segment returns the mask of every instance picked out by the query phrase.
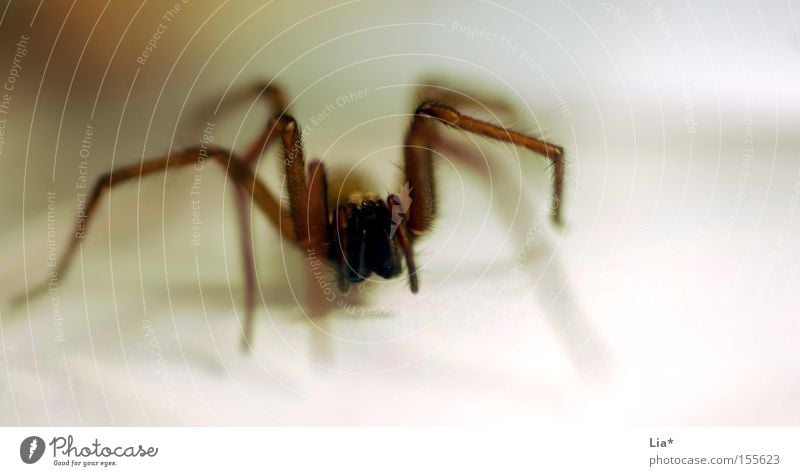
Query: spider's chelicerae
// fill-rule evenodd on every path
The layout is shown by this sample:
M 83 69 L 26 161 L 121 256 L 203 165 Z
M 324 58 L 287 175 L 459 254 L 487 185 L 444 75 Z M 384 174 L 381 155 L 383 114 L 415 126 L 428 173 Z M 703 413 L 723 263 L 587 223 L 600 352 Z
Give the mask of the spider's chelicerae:
M 436 94 L 434 87 L 425 89 L 428 99 L 422 100 L 415 109 L 405 136 L 404 167 L 409 196 L 402 200 L 397 194 L 389 194 L 385 200 L 372 191 L 351 193 L 346 201 L 330 207 L 325 165 L 319 159 L 305 163 L 299 124 L 289 113 L 285 97 L 280 88 L 270 84 L 259 88 L 259 92 L 267 101 L 273 115 L 260 135 L 242 156 L 217 146 L 193 147 L 179 153 L 112 170 L 98 178 L 83 213 L 79 215 L 74 233 L 55 273 L 50 275 L 52 279 L 66 271 L 104 192 L 111 187 L 141 176 L 210 159 L 219 163 L 236 185 L 237 202 L 244 243 L 246 319 L 245 340 L 251 334 L 255 295 L 255 277 L 251 252 L 248 216 L 245 212 L 247 194 L 285 238 L 307 252 L 324 257 L 336 272 L 338 288 L 345 294 L 352 284 L 363 281 L 374 273 L 383 278 L 392 278 L 402 273 L 404 261 L 412 293 L 418 292 L 419 283 L 414 254 L 415 241 L 430 230 L 436 218 L 436 186 L 432 151 L 442 142 L 435 126 L 439 124 L 523 147 L 548 158 L 552 162 L 554 183 L 552 219 L 559 224 L 564 173 L 563 149 L 540 139 L 462 114 L 459 109 L 464 97 L 454 93 Z M 283 165 L 288 195 L 288 209 L 283 209 L 279 200 L 254 173 L 253 164 L 273 142 L 280 142 L 283 152 Z

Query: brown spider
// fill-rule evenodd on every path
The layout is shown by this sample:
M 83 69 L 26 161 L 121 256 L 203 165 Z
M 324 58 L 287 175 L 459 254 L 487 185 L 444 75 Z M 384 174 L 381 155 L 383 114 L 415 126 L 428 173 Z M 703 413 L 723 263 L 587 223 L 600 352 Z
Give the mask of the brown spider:
M 563 149 L 545 141 L 461 114 L 453 105 L 459 102 L 459 97 L 452 94 L 438 100 L 423 100 L 417 107 L 405 137 L 404 168 L 411 202 L 404 205 L 396 194 L 389 194 L 385 201 L 373 192 L 352 193 L 345 203 L 338 203 L 331 209 L 328 205 L 328 187 L 324 163 L 318 160 L 311 161 L 306 170 L 299 124 L 289 113 L 285 97 L 278 87 L 271 84 L 259 88 L 274 114 L 258 138 L 242 157 L 220 147 L 193 147 L 175 154 L 116 169 L 99 177 L 95 183 L 83 214 L 79 215 L 71 240 L 52 279 L 65 273 L 104 192 L 113 186 L 144 175 L 194 163 L 201 159 L 213 159 L 222 165 L 236 186 L 237 200 L 243 241 L 246 312 L 244 337 L 246 342 L 251 334 L 255 292 L 255 279 L 250 243 L 249 223 L 245 208 L 247 193 L 284 238 L 309 253 L 324 257 L 335 270 L 339 289 L 345 294 L 352 284 L 361 282 L 374 273 L 384 278 L 391 278 L 401 274 L 404 260 L 412 293 L 417 293 L 419 285 L 413 247 L 416 240 L 432 227 L 436 216 L 435 178 L 431 152 L 440 140 L 435 129 L 436 123 L 524 147 L 552 160 L 554 187 L 552 210 L 553 222 L 559 223 L 564 172 Z M 283 210 L 279 201 L 254 173 L 252 164 L 276 140 L 281 142 L 284 154 L 283 163 L 288 194 L 288 210 Z

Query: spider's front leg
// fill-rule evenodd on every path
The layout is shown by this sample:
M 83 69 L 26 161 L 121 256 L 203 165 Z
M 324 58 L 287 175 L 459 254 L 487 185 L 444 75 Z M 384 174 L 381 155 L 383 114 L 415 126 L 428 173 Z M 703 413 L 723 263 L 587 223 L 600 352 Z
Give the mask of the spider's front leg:
M 331 240 L 327 196 L 327 180 L 324 166 L 321 161 L 315 160 L 310 163 L 308 177 L 306 173 L 300 128 L 293 117 L 285 113 L 285 108 L 281 100 L 273 100 L 273 107 L 280 110 L 269 122 L 263 134 L 253 145 L 245 158 L 245 167 L 251 168 L 247 162 L 262 154 L 264 149 L 275 140 L 280 140 L 282 146 L 284 171 L 289 202 L 288 220 L 291 224 L 293 240 L 304 252 L 326 257 Z M 247 267 L 252 267 L 249 218 L 244 212 L 244 203 L 239 201 L 240 224 L 243 237 L 243 253 L 246 282 L 246 316 L 245 337 L 247 342 L 252 332 L 253 310 L 254 272 Z
M 272 82 L 265 84 L 259 84 L 256 88 L 260 99 L 264 100 L 271 115 L 261 132 L 243 154 L 241 160 L 249 169 L 254 170 L 255 161 L 278 139 L 287 134 L 287 129 L 296 128 L 295 120 L 289 115 L 288 103 L 282 89 Z M 247 198 L 249 192 L 240 187 L 235 187 L 235 202 L 237 210 L 244 278 L 245 335 L 250 335 L 255 307 L 256 288 L 255 259 L 253 251 L 251 218 L 247 211 Z M 327 212 L 321 217 L 318 209 L 327 207 L 327 197 L 320 197 L 318 190 L 325 189 L 325 174 L 321 164 L 314 162 L 311 166 L 311 176 L 315 183 L 314 188 L 309 181 L 307 192 L 301 187 L 289 187 L 290 202 L 293 196 L 296 201 L 309 203 L 310 216 L 304 218 L 307 222 L 308 233 L 296 234 L 300 241 L 308 241 L 310 235 L 316 238 L 315 246 L 323 246 L 319 243 L 327 242 L 327 225 L 322 229 L 320 222 L 327 222 Z M 292 146 L 298 148 L 292 155 L 298 156 L 290 161 L 297 164 L 300 170 L 293 167 L 291 172 L 287 172 L 287 177 L 304 177 L 302 151 L 299 137 L 288 139 L 294 142 Z M 300 213 L 298 205 L 293 209 Z M 296 179 L 290 183 L 298 183 Z M 307 201 L 306 194 L 310 194 Z
M 561 147 L 521 133 L 464 115 L 454 108 L 434 101 L 425 101 L 418 106 L 406 137 L 405 160 L 405 173 L 411 187 L 411 202 L 407 226 L 413 235 L 418 236 L 429 230 L 436 216 L 435 191 L 435 184 L 432 161 L 432 149 L 436 147 L 435 123 L 441 123 L 451 127 L 526 148 L 551 160 L 554 171 L 553 179 L 552 218 L 555 223 L 561 223 L 561 208 L 565 168 L 564 163 L 564 152 Z
M 273 119 L 273 129 L 280 135 L 284 152 L 283 161 L 286 184 L 289 201 L 289 215 L 293 224 L 295 240 L 298 246 L 305 251 L 325 252 L 330 242 L 330 225 L 328 216 L 326 172 L 321 161 L 312 161 L 309 169 L 310 177 L 306 176 L 304 157 L 300 129 L 295 119 L 287 114 Z
M 441 123 L 454 128 L 524 147 L 551 160 L 554 168 L 554 189 L 552 201 L 552 218 L 555 223 L 560 223 L 563 182 L 564 178 L 564 153 L 562 148 L 536 138 L 461 114 L 457 109 L 435 101 L 424 101 L 417 108 L 406 136 L 404 154 L 405 172 L 410 188 L 410 203 L 404 215 L 405 220 L 398 228 L 397 239 L 406 256 L 413 292 L 417 287 L 416 268 L 413 261 L 413 240 L 431 229 L 436 217 L 436 187 L 432 158 L 432 151 L 437 145 L 436 123 Z M 399 198 L 395 198 L 393 204 L 390 196 L 390 205 L 397 207 L 401 207 Z

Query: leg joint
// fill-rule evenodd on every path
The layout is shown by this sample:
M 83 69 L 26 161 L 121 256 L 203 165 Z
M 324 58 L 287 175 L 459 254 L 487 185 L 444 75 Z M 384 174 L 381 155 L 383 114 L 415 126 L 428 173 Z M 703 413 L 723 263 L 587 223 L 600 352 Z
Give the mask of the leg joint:
M 113 173 L 108 172 L 101 175 L 97 178 L 95 188 L 99 191 L 108 188 L 112 185 L 113 181 Z
M 416 116 L 429 116 L 443 121 L 452 125 L 457 125 L 461 118 L 461 114 L 453 108 L 434 101 L 425 101 L 418 106 L 415 112 Z

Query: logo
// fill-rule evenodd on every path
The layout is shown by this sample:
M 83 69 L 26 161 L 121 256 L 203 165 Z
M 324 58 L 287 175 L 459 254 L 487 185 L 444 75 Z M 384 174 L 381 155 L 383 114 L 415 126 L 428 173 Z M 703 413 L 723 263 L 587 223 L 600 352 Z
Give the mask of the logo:
M 392 215 L 391 219 L 392 223 L 389 237 L 392 238 L 396 232 L 411 205 L 412 201 L 410 194 L 411 188 L 408 182 L 406 182 L 401 189 L 399 196 L 397 195 L 392 195 L 389 201 Z
M 43 439 L 37 436 L 29 436 L 23 440 L 20 446 L 20 456 L 23 462 L 27 464 L 35 464 L 42 456 L 45 449 L 45 443 Z

